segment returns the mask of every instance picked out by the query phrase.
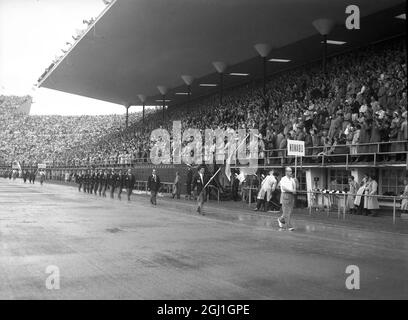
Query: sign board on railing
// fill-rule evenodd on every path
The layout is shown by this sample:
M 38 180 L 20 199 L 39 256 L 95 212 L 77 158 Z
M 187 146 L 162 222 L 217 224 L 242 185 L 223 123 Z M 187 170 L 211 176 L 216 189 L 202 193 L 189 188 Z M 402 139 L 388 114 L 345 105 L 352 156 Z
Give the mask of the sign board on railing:
M 305 146 L 304 141 L 294 140 L 288 140 L 287 143 L 287 154 L 293 156 L 305 156 Z
M 46 169 L 46 164 L 38 164 L 38 169 Z

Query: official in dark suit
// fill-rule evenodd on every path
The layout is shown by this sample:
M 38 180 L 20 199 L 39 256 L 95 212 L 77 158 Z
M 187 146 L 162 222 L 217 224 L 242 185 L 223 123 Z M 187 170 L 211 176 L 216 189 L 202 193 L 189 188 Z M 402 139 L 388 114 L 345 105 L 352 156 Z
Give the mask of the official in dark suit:
M 192 167 L 191 169 L 190 165 L 187 170 L 186 185 L 186 189 L 187 191 L 186 196 L 186 200 L 187 198 L 191 200 L 192 199 L 191 188 L 193 177 Z
M 197 208 L 197 212 L 200 214 L 204 215 L 203 211 L 203 207 L 206 197 L 206 192 L 205 187 L 207 183 L 208 179 L 206 179 L 205 174 L 205 168 L 201 167 L 198 172 L 195 176 L 193 180 L 193 191 L 196 187 L 197 189 L 197 196 L 198 194 L 197 203 L 198 207 Z
M 128 170 L 127 174 L 123 177 L 124 187 L 125 187 L 127 191 L 127 196 L 129 202 L 134 187 L 135 181 L 135 177 L 133 173 L 132 175 L 131 169 L 128 169 Z
M 82 177 L 82 172 L 79 172 L 76 176 L 76 183 L 78 183 L 78 191 L 81 191 L 82 185 L 83 175 Z
M 32 181 L 33 185 L 35 183 L 36 175 L 36 171 L 31 171 L 30 176 L 30 181 Z
M 29 176 L 29 173 L 27 169 L 23 174 L 23 179 L 25 184 Z
M 118 189 L 118 199 L 121 200 L 121 195 L 123 187 L 123 183 L 124 183 L 123 179 L 124 177 L 121 170 L 119 170 L 119 172 L 116 176 L 116 186 Z
M 102 173 L 102 170 L 100 173 L 100 177 L 99 192 L 99 196 L 106 197 L 106 191 L 108 178 L 108 174 L 106 170 Z
M 93 192 L 95 181 L 95 173 L 92 169 L 89 176 L 88 193 L 93 194 Z
M 154 205 L 158 204 L 157 203 L 156 198 L 157 198 L 157 194 L 160 189 L 161 185 L 160 179 L 158 175 L 157 176 L 156 171 L 154 168 L 152 171 L 152 175 L 149 176 L 148 181 L 148 191 L 152 192 L 151 193 L 151 195 L 150 202 Z
M 97 194 L 99 189 L 100 181 L 100 172 L 97 172 L 97 170 L 95 170 L 94 185 L 93 192 L 96 196 Z
M 83 190 L 84 192 L 88 192 L 89 182 L 89 177 L 90 179 L 89 172 L 87 169 L 83 177 Z
M 113 199 L 114 197 L 114 193 L 116 186 L 116 182 L 117 176 L 113 169 L 111 169 L 111 172 L 108 177 L 108 184 L 110 191 L 110 198 Z

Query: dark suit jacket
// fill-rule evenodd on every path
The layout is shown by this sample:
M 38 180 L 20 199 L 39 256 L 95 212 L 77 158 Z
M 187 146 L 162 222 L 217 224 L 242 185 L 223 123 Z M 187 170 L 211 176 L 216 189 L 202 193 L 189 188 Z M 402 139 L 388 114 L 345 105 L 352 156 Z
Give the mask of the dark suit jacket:
M 208 179 L 204 173 L 203 178 L 203 183 L 201 180 L 199 173 L 198 173 L 194 176 L 193 181 L 193 191 L 196 186 L 197 188 L 197 193 L 200 194 L 206 184 L 207 184 L 208 180 Z
M 189 185 L 191 185 L 193 176 L 193 173 L 191 169 L 190 168 L 187 172 L 186 184 Z
M 122 174 L 117 174 L 116 177 L 116 187 L 124 188 L 123 187 L 124 179 L 124 175 Z
M 115 189 L 116 185 L 116 174 L 114 173 L 115 174 L 110 173 L 109 175 L 108 173 L 108 184 L 110 187 L 114 187 Z
M 158 175 L 156 175 L 156 181 L 154 181 L 153 176 L 154 175 L 150 175 L 148 179 L 148 189 L 152 191 L 158 192 L 161 186 L 161 184 L 160 179 Z
M 134 174 L 129 175 L 129 174 L 126 173 L 123 178 L 123 184 L 126 189 L 133 189 L 135 182 L 135 178 Z

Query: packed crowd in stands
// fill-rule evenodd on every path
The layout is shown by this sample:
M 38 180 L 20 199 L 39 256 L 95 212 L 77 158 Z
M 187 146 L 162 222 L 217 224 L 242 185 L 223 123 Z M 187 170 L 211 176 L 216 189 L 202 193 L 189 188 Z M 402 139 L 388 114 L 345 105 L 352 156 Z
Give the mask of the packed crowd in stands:
M 123 129 L 124 116 L 72 117 L 50 116 L 17 116 L 3 103 L 0 108 L 2 122 L 7 123 L 6 130 L 0 133 L 0 152 L 21 161 L 50 159 L 72 165 L 97 164 L 128 164 L 139 161 L 147 161 L 152 144 L 149 133 L 160 126 L 171 132 L 172 120 L 181 120 L 182 128 L 217 129 L 258 129 L 261 134 L 259 158 L 268 157 L 277 159 L 283 155 L 288 139 L 305 141 L 307 155 L 322 156 L 343 153 L 354 155 L 354 161 L 369 160 L 368 154 L 383 153 L 378 161 L 397 160 L 404 161 L 406 156 L 408 134 L 407 123 L 407 94 L 406 45 L 404 39 L 393 39 L 328 59 L 326 76 L 322 71 L 321 64 L 317 62 L 275 75 L 268 82 L 265 97 L 260 82 L 233 89 L 225 94 L 222 105 L 216 95 L 167 109 L 163 123 L 161 110 L 148 113 L 143 124 L 139 115 L 130 120 L 130 128 Z
M 407 149 L 407 106 L 406 46 L 404 39 L 396 39 L 328 59 L 326 77 L 319 63 L 301 67 L 278 75 L 272 78 L 268 84 L 266 97 L 264 97 L 261 84 L 249 85 L 231 90 L 223 99 L 222 106 L 217 95 L 205 99 L 198 103 L 171 108 L 166 113 L 166 121 L 161 123 L 162 113 L 158 112 L 151 114 L 143 127 L 138 121 L 128 131 L 113 135 L 111 139 L 99 142 L 96 146 L 106 150 L 115 150 L 119 146 L 128 154 L 130 159 L 147 158 L 151 144 L 150 131 L 161 126 L 171 132 L 172 120 L 182 120 L 182 128 L 198 128 L 202 130 L 208 128 L 235 129 L 242 128 L 249 129 L 256 128 L 262 133 L 260 156 L 278 157 L 283 155 L 288 139 L 305 141 L 308 155 L 320 156 L 341 153 L 357 155 L 353 160 L 360 161 L 369 160 L 368 154 L 382 152 L 383 156 L 377 161 L 404 160 L 404 153 Z M 265 152 L 265 150 L 276 150 L 273 152 Z M 394 155 L 386 155 L 388 151 Z
M 88 154 L 84 155 L 78 152 L 78 148 L 91 145 L 100 139 L 108 133 L 115 132 L 120 132 L 125 127 L 125 121 L 123 115 L 85 116 L 70 116 L 48 115 L 40 116 L 26 115 L 16 112 L 17 108 L 25 101 L 25 97 L 5 96 L 0 96 L 0 126 L 2 129 L 0 132 L 0 159 L 7 163 L 17 161 L 22 165 L 34 165 L 40 163 L 57 163 L 68 157 L 73 150 L 76 150 L 75 158 L 81 161 L 88 161 Z M 130 118 L 133 122 L 140 116 L 139 113 L 131 113 Z M 83 159 L 78 157 L 83 155 Z M 91 154 L 96 155 L 95 151 Z

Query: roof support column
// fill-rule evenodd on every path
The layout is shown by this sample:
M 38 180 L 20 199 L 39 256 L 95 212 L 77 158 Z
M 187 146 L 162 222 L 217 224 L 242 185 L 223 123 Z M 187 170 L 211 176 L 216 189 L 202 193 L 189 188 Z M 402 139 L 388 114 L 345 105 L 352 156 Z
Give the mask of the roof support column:
M 217 61 L 212 63 L 217 72 L 219 73 L 220 77 L 219 85 L 220 105 L 224 104 L 223 103 L 223 98 L 224 80 L 224 73 L 227 67 L 226 63 L 219 61 Z
M 256 50 L 262 59 L 263 66 L 262 64 L 263 70 L 263 93 L 264 97 L 266 96 L 266 92 L 267 92 L 266 88 L 267 82 L 267 57 L 269 54 L 272 48 L 271 45 L 270 45 L 266 43 L 261 43 L 254 45 L 255 50 Z
M 162 108 L 162 118 L 163 124 L 164 126 L 165 116 L 165 105 L 166 99 L 167 87 L 161 85 L 157 87 L 162 96 L 163 105 Z
M 143 105 L 142 116 L 142 123 L 145 124 L 145 108 L 146 96 L 142 94 L 138 94 L 138 96 Z
M 191 93 L 191 86 L 194 80 L 194 78 L 192 76 L 188 75 L 182 75 L 181 77 L 183 81 L 184 81 L 187 86 L 188 92 L 188 105 L 190 105 Z
M 322 69 L 324 75 L 326 75 L 326 71 L 327 51 L 327 37 L 335 26 L 335 22 L 332 20 L 324 18 L 320 18 L 313 21 L 312 23 L 316 30 L 322 35 L 323 39 L 322 43 L 323 47 Z
M 128 103 L 126 106 L 125 104 L 126 112 L 126 129 L 128 128 L 128 124 L 129 112 L 130 105 Z

